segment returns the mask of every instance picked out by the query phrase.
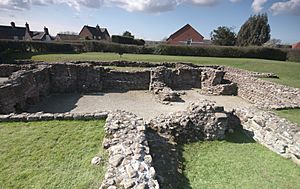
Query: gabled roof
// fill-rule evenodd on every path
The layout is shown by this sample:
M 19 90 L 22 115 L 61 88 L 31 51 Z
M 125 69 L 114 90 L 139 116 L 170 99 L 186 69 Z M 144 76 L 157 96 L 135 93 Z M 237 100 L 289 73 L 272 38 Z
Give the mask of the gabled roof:
M 97 28 L 89 26 L 85 26 L 92 35 L 99 37 L 101 37 L 102 34 L 100 33 L 102 32 L 97 29 Z
M 81 35 L 81 32 L 85 29 L 86 29 L 95 37 L 99 39 L 106 39 L 108 35 L 109 38 L 109 34 L 107 29 L 105 28 L 101 28 L 97 25 L 96 27 L 92 27 L 87 25 L 85 25 L 82 29 L 80 33 L 78 34 Z
M 293 43 L 292 48 L 300 48 L 300 42 L 294 44 Z
M 24 37 L 26 32 L 26 28 L 24 27 L 18 27 L 6 26 L 0 25 L 0 38 L 2 37 L 6 37 L 13 38 L 15 36 L 19 36 L 17 37 L 22 38 Z
M 173 39 L 177 37 L 185 32 L 189 29 L 192 29 L 203 38 L 204 38 L 202 35 L 189 24 L 186 24 L 186 25 L 171 35 L 167 40 L 167 41 L 171 39 Z

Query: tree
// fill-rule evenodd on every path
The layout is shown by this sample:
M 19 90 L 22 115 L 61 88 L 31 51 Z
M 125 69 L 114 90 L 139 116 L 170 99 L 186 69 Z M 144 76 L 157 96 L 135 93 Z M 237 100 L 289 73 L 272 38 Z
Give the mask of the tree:
M 122 36 L 127 37 L 134 38 L 134 35 L 130 34 L 132 33 L 128 31 L 125 31 Z
M 271 39 L 262 45 L 265 47 L 268 47 L 275 48 L 279 46 L 282 42 L 280 39 L 276 39 L 275 38 Z
M 221 26 L 211 32 L 210 36 L 211 36 L 212 43 L 216 45 L 229 46 L 234 46 L 236 42 L 236 34 L 233 30 L 233 28 L 230 28 L 225 26 Z
M 260 46 L 270 40 L 270 30 L 271 32 L 270 26 L 268 23 L 268 18 L 267 14 L 257 14 L 259 15 L 254 15 L 249 18 L 242 26 L 239 32 L 238 33 L 237 40 L 237 44 L 240 46 L 246 46 L 253 45 Z

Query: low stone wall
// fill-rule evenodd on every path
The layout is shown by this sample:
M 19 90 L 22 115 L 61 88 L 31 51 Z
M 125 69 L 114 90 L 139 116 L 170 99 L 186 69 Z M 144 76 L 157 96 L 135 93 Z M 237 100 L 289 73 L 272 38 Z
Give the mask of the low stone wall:
M 162 66 L 158 67 L 154 68 L 156 69 L 151 70 L 151 76 L 149 90 L 153 92 L 153 93 L 157 98 L 160 102 L 165 103 L 171 102 L 173 101 L 177 101 L 179 97 L 179 94 L 178 94 L 171 89 L 171 88 L 167 86 L 166 79 L 171 78 L 170 72 L 169 71 L 166 67 Z
M 0 115 L 0 122 L 18 122 L 37 121 L 41 121 L 60 120 L 89 120 L 106 119 L 109 113 L 110 112 L 104 111 L 97 111 L 99 112 L 89 113 L 69 113 L 71 112 L 63 113 L 45 113 L 41 112 L 35 113 L 28 113 L 16 114 Z
M 285 119 L 279 117 L 274 113 L 261 110 L 254 108 L 245 108 L 241 109 L 235 109 L 234 115 L 238 117 L 244 130 L 248 134 L 254 138 L 255 140 L 264 145 L 273 151 L 287 158 L 292 158 L 296 163 L 300 164 L 300 127 L 297 125 L 290 122 Z
M 172 113 L 168 115 L 163 115 L 156 118 L 152 119 L 148 125 L 155 131 L 161 134 L 170 138 L 174 138 L 174 141 L 182 143 L 201 140 L 219 140 L 225 138 L 225 131 L 227 128 L 227 116 L 224 111 L 224 108 L 219 106 L 215 106 L 215 103 L 210 101 L 201 101 L 199 102 L 194 102 L 190 104 L 186 111 L 181 111 Z
M 111 70 L 108 71 L 101 74 L 101 79 L 103 83 L 103 90 L 111 91 L 134 90 L 148 90 L 150 82 L 150 71 L 142 71 L 126 72 Z
M 49 68 L 44 66 L 40 66 L 39 68 L 27 71 L 21 70 L 12 74 L 9 81 L 3 83 L 0 87 L 0 113 L 4 114 L 14 112 L 20 113 L 26 110 L 27 106 L 39 102 L 40 97 L 48 95 L 50 91 Z
M 12 73 L 17 71 L 21 69 L 20 66 L 15 65 L 1 64 L 0 65 L 0 77 L 9 77 Z
M 263 80 L 255 77 L 249 76 L 248 71 L 244 74 L 243 70 L 236 69 L 224 67 L 224 71 L 226 71 L 225 79 L 229 80 L 237 84 L 238 88 L 238 95 L 247 100 L 255 104 L 260 108 L 273 109 L 298 108 L 300 107 L 300 89 L 290 87 Z
M 238 88 L 236 84 L 231 82 L 232 81 L 226 80 L 224 79 L 225 73 L 224 71 L 218 69 L 208 68 L 200 68 L 202 69 L 202 73 L 201 77 L 202 87 L 200 93 L 206 95 L 237 95 Z
M 100 188 L 101 189 L 133 188 L 140 189 L 148 188 L 151 189 L 159 189 L 158 181 L 154 179 L 156 175 L 155 170 L 152 166 L 152 159 L 145 133 L 146 129 L 143 119 L 139 118 L 134 114 L 123 111 L 115 111 L 109 114 L 105 127 L 106 136 L 103 145 L 109 152 L 109 160 L 106 175 L 105 173 L 105 178 Z
M 227 128 L 227 117 L 224 112 L 224 108 L 222 107 L 215 106 L 213 102 L 207 101 L 193 103 L 188 107 L 186 111 L 175 112 L 168 115 L 164 115 L 154 118 L 148 123 L 147 137 L 149 144 L 154 166 L 157 174 L 157 178 L 162 189 L 163 188 L 180 188 L 180 183 L 183 175 L 182 174 L 183 170 L 182 153 L 181 146 L 187 142 L 193 142 L 201 140 L 213 140 L 224 139 L 225 135 L 225 131 Z

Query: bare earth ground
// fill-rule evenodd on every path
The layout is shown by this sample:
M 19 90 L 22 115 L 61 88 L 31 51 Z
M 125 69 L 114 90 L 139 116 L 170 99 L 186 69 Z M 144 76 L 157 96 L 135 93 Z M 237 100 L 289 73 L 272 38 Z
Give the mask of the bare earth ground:
M 8 78 L 4 77 L 0 77 L 0 83 L 8 80 Z
M 169 105 L 164 105 L 158 102 L 155 98 L 150 92 L 146 91 L 130 91 L 123 93 L 102 93 L 86 94 L 82 95 L 78 94 L 64 94 L 52 95 L 39 104 L 31 107 L 28 112 L 39 112 L 39 111 L 55 113 L 58 112 L 70 112 L 83 113 L 88 112 L 116 110 L 117 109 L 124 110 L 135 113 L 137 115 L 144 118 L 146 120 L 150 119 L 161 114 L 169 114 L 167 113 L 183 110 L 185 110 L 189 103 L 197 100 L 206 99 L 215 101 L 217 105 L 221 105 L 225 107 L 225 110 L 229 111 L 236 107 L 240 107 L 251 106 L 251 104 L 240 98 L 235 96 L 207 96 L 201 95 L 195 90 L 187 90 L 185 95 L 182 96 L 182 99 L 186 102 L 174 102 Z

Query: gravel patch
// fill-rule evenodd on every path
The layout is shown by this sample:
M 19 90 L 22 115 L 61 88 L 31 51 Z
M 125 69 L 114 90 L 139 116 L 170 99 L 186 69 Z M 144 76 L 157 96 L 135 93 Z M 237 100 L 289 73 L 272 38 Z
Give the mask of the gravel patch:
M 189 90 L 184 92 L 187 94 L 181 96 L 184 102 L 173 102 L 168 105 L 164 105 L 158 102 L 153 95 L 148 91 L 130 91 L 123 93 L 115 93 L 117 92 L 108 93 L 80 94 L 64 94 L 52 95 L 43 100 L 40 104 L 33 106 L 29 109 L 29 112 L 38 112 L 40 111 L 52 113 L 63 112 L 70 112 L 83 113 L 99 111 L 123 110 L 129 111 L 146 120 L 150 120 L 152 118 L 161 114 L 165 114 L 186 109 L 190 102 L 205 99 L 215 101 L 217 105 L 224 106 L 226 111 L 229 111 L 236 107 L 248 107 L 252 105 L 239 97 L 233 96 L 207 96 L 199 94 L 196 90 Z

